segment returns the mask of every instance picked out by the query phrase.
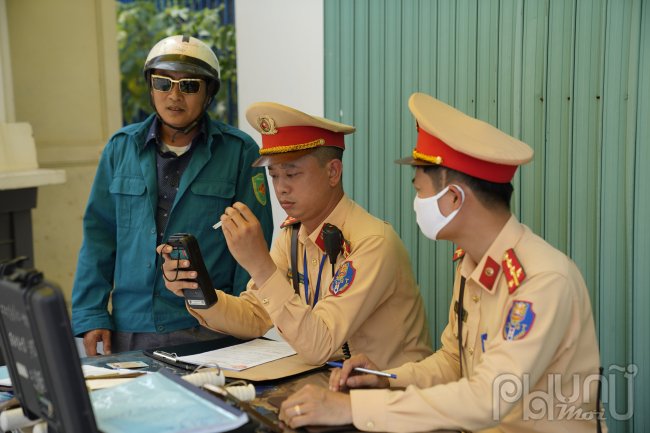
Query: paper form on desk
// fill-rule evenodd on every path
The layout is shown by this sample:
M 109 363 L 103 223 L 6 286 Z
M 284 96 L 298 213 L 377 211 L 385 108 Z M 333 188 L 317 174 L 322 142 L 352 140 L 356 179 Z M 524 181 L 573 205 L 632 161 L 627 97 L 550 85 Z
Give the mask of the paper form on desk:
M 131 374 L 152 373 L 145 371 L 140 370 L 118 369 L 111 369 L 99 367 L 88 365 L 82 365 L 82 369 L 84 377 L 98 377 L 118 374 L 122 375 Z
M 178 357 L 177 359 L 186 363 L 198 365 L 218 365 L 221 369 L 240 371 L 297 354 L 288 343 L 268 340 L 257 339 L 248 342 L 216 350 L 188 356 Z

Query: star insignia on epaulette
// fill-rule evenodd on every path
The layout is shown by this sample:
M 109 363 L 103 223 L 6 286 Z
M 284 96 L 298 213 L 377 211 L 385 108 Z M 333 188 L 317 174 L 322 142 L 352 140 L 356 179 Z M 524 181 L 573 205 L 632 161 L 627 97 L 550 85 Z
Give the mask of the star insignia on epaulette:
M 512 294 L 522 283 L 526 276 L 523 268 L 517 258 L 513 249 L 509 249 L 504 253 L 503 258 L 502 265 L 505 277 L 508 283 L 509 293 Z
M 281 228 L 282 228 L 296 224 L 300 223 L 300 220 L 296 219 L 292 217 L 287 217 L 284 221 L 280 227 Z

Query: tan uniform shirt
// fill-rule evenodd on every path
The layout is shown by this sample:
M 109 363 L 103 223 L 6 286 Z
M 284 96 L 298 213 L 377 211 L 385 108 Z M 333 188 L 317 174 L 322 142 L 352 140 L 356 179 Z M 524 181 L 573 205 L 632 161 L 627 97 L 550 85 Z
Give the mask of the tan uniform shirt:
M 351 392 L 353 417 L 356 428 L 369 431 L 425 431 L 441 429 L 484 430 L 507 432 L 596 432 L 595 420 L 597 381 L 589 382 L 588 376 L 597 377 L 600 365 L 598 347 L 590 302 L 584 281 L 573 262 L 511 216 L 508 222 L 479 263 L 466 255 L 457 267 L 453 299 L 449 315 L 449 323 L 441 336 L 443 348 L 422 362 L 407 364 L 390 372 L 398 376 L 396 380 L 391 379 L 391 387 L 408 387 L 404 392 L 391 392 L 387 390 L 357 390 Z M 457 316 L 454 307 L 459 297 L 461 276 L 465 276 L 464 308 L 467 316 L 462 328 L 463 354 L 463 379 L 459 377 L 459 358 L 457 334 Z M 516 260 L 513 270 L 521 284 L 513 283 L 514 292 L 509 291 L 510 267 L 503 262 L 504 253 L 513 249 L 523 270 L 517 274 Z M 569 415 L 573 410 L 592 420 L 577 420 Z M 522 398 L 507 397 L 515 392 L 528 396 Z M 579 375 L 579 385 L 573 386 L 574 375 Z M 588 392 L 582 391 L 586 379 Z
M 305 361 L 311 364 L 322 364 L 347 342 L 352 353 L 368 353 L 380 368 L 389 368 L 424 359 L 433 352 L 424 305 L 405 246 L 390 225 L 372 216 L 345 195 L 323 223 L 331 223 L 339 228 L 350 245 L 350 255 L 346 258 L 340 253 L 336 265 L 337 277 L 333 283 L 331 264 L 317 243 L 321 230 L 308 234 L 304 226 L 298 231 L 298 269 L 301 276 L 300 293 L 295 294 L 288 271 L 291 266 L 290 250 L 291 228 L 286 228 L 281 231 L 271 250 L 271 256 L 277 266 L 277 271 L 258 289 L 251 280 L 246 291 L 236 298 L 218 291 L 218 302 L 208 310 L 188 310 L 206 327 L 244 339 L 260 337 L 275 325 L 279 333 Z M 308 286 L 308 303 L 304 292 L 303 259 L 306 250 Z M 312 309 L 322 259 L 326 261 L 323 267 L 318 301 Z

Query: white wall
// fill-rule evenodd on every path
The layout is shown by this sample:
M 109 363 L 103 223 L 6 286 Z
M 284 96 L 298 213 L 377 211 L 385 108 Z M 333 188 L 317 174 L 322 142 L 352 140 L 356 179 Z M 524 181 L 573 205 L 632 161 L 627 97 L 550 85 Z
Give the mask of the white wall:
M 15 121 L 15 111 L 13 97 L 13 84 L 11 75 L 10 52 L 8 26 L 6 12 L 6 7 L 5 0 L 0 0 L 0 123 Z
M 252 103 L 266 101 L 283 104 L 312 115 L 324 116 L 324 9 L 322 0 L 235 0 L 236 19 L 239 128 L 251 135 L 261 147 L 261 135 L 248 124 L 245 117 L 246 108 Z M 279 226 L 286 217 L 284 210 L 280 207 L 275 194 L 271 194 L 275 225 L 274 240 L 277 235 Z

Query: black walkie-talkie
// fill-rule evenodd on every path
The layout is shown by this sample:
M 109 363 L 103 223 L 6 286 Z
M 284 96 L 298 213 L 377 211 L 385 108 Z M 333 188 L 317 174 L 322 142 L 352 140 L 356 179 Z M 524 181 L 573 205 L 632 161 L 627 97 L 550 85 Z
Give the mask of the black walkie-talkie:
M 334 279 L 336 272 L 335 267 L 338 256 L 341 251 L 341 244 L 343 236 L 341 230 L 332 224 L 326 223 L 323 227 L 322 232 L 322 236 L 326 254 L 328 255 L 332 268 L 332 276 Z M 352 356 L 347 342 L 343 345 L 342 349 L 347 360 Z
M 185 280 L 198 283 L 198 289 L 183 289 L 183 293 L 187 303 L 192 309 L 208 309 L 218 301 L 217 295 L 203 260 L 199 247 L 198 242 L 192 234 L 179 233 L 172 235 L 166 243 L 174 248 L 170 255 L 172 259 L 179 261 L 187 258 L 190 262 L 190 266 L 182 270 L 187 271 L 194 270 L 197 274 L 197 278 Z
M 332 275 L 334 278 L 335 272 L 335 265 L 339 254 L 341 250 L 341 244 L 342 234 L 341 230 L 332 224 L 326 223 L 323 227 L 322 232 L 322 236 L 326 254 L 328 255 L 332 268 Z

